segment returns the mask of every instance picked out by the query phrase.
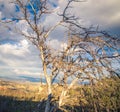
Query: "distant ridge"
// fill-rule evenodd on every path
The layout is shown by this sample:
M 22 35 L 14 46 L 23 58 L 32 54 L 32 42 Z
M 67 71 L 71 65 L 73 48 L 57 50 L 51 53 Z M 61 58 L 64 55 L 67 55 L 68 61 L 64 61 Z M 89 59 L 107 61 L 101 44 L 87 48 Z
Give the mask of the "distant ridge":
M 45 79 L 42 78 L 42 79 L 30 76 L 18 76 L 14 77 L 4 76 L 0 76 L 0 80 L 13 81 L 21 81 L 22 83 L 22 81 L 35 82 L 41 82 L 41 80 L 43 84 L 44 83 L 46 82 Z

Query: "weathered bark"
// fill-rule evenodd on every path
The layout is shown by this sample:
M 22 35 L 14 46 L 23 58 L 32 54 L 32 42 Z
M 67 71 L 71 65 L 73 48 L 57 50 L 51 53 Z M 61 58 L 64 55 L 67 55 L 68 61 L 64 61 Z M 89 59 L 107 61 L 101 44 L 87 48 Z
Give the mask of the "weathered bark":
M 51 85 L 51 81 L 49 77 L 46 78 L 47 85 L 48 87 L 47 86 L 48 90 L 48 97 L 46 103 L 45 112 L 49 112 L 51 107 L 50 108 L 50 104 L 52 97 L 52 92 Z
M 68 91 L 64 89 L 61 94 L 59 100 L 59 106 L 60 108 L 63 104 L 64 106 L 63 100 L 65 99 L 67 92 Z
M 109 112 L 111 111 L 107 108 L 106 111 Z
M 49 112 L 50 110 L 50 104 L 52 97 L 52 92 L 51 83 L 51 79 L 49 75 L 48 77 L 47 70 L 47 65 L 45 63 L 44 52 L 43 54 L 44 50 L 43 52 L 43 47 L 39 47 L 41 54 L 41 58 L 43 65 L 43 69 L 44 75 L 46 80 L 47 86 L 48 97 L 46 103 L 45 112 Z
M 66 99 L 67 93 L 73 86 L 78 80 L 78 78 L 75 78 L 67 88 L 64 88 L 60 96 L 59 101 L 59 108 L 64 105 L 65 102 L 63 101 Z

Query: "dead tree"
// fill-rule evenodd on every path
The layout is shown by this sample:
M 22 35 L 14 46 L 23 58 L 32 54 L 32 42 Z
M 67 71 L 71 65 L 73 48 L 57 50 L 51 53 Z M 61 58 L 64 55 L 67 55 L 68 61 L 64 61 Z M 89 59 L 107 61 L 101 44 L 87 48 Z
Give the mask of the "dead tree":
M 58 104 L 60 109 L 63 105 L 64 106 L 68 99 L 68 95 L 69 89 L 71 89 L 76 82 L 81 81 L 87 81 L 90 85 L 91 83 L 91 90 L 93 85 L 103 78 L 108 77 L 114 76 L 115 75 L 118 77 L 120 77 L 119 71 L 118 70 L 120 70 L 120 66 L 116 70 L 116 67 L 114 67 L 114 63 L 118 64 L 119 65 L 120 63 L 120 46 L 119 44 L 120 40 L 117 38 L 111 36 L 104 32 L 100 31 L 93 30 L 90 32 L 86 31 L 85 36 L 80 34 L 74 34 L 74 31 L 71 30 L 71 37 L 68 38 L 68 41 L 67 48 L 66 48 L 57 54 L 54 58 L 52 62 L 54 69 L 53 74 L 57 76 L 59 76 L 60 85 L 63 86 L 63 89 L 59 98 L 59 102 Z M 69 79 L 71 81 L 68 83 Z M 87 34 L 87 38 L 86 36 Z
M 37 47 L 40 52 L 40 56 L 42 63 L 43 70 L 46 81 L 47 86 L 48 96 L 46 103 L 45 112 L 50 112 L 50 104 L 52 97 L 52 88 L 51 86 L 52 82 L 51 73 L 50 75 L 47 71 L 47 64 L 49 63 L 46 58 L 50 56 L 50 47 L 49 49 L 46 43 L 47 37 L 48 39 L 49 33 L 53 30 L 60 24 L 61 24 L 61 21 L 54 26 L 45 29 L 41 22 L 42 22 L 43 17 L 45 17 L 45 15 L 53 13 L 49 5 L 48 0 L 10 0 L 12 1 L 11 3 L 15 4 L 15 5 L 20 13 L 20 15 L 12 15 L 11 18 L 5 18 L 7 19 L 0 21 L 4 24 L 13 22 L 18 23 L 16 22 L 24 21 L 29 28 L 29 32 L 27 32 L 27 33 L 21 30 L 17 29 L 21 35 L 25 37 Z
M 44 75 L 46 80 L 47 87 L 48 93 L 48 97 L 46 103 L 45 112 L 52 112 L 54 107 L 50 107 L 52 97 L 53 97 L 52 89 L 52 85 L 55 79 L 59 77 L 59 81 L 60 85 L 63 85 L 63 89 L 61 94 L 59 98 L 58 108 L 61 108 L 65 103 L 66 98 L 68 92 L 78 80 L 88 80 L 92 82 L 96 81 L 107 74 L 107 76 L 108 76 L 112 74 L 120 75 L 113 69 L 112 65 L 115 61 L 115 60 L 119 61 L 120 55 L 120 46 L 119 44 L 120 40 L 107 34 L 107 33 L 103 31 L 99 31 L 98 28 L 91 27 L 89 28 L 82 27 L 78 22 L 78 18 L 77 18 L 69 13 L 68 12 L 69 8 L 71 7 L 71 3 L 76 2 L 80 2 L 77 0 L 69 0 L 65 8 L 64 9 L 62 14 L 58 14 L 62 17 L 62 20 L 55 25 L 50 28 L 44 29 L 44 26 L 42 26 L 41 21 L 43 17 L 47 14 L 51 14 L 52 12 L 49 8 L 48 0 L 26 0 L 28 1 L 20 0 L 15 0 L 13 3 L 18 7 L 21 12 L 21 17 L 18 16 L 20 15 L 13 16 L 11 19 L 7 18 L 10 20 L 3 20 L 3 22 L 17 22 L 23 20 L 26 22 L 29 27 L 30 32 L 26 33 L 24 31 L 20 31 L 20 35 L 21 34 L 29 40 L 37 47 L 40 52 L 40 57 L 42 62 Z M 51 52 L 56 52 L 49 47 L 48 47 L 47 42 L 47 38 L 48 38 L 50 33 L 59 25 L 63 25 L 68 28 L 69 35 L 68 36 L 68 40 L 67 47 L 63 50 L 62 51 L 55 54 Z M 70 84 L 68 84 L 68 79 L 71 79 Z M 50 70 L 50 72 L 47 71 Z
M 93 85 L 99 80 L 100 80 L 105 77 L 110 77 L 114 75 L 115 75 L 120 78 L 120 67 L 116 68 L 114 64 L 118 64 L 118 66 L 120 66 L 120 40 L 118 37 L 114 37 L 108 34 L 107 32 L 98 30 L 98 27 L 94 27 L 92 26 L 88 28 L 82 27 L 78 22 L 78 18 L 77 18 L 69 13 L 68 12 L 70 11 L 68 11 L 72 2 L 76 0 L 70 0 L 67 5 L 63 12 L 64 13 L 59 16 L 62 16 L 65 24 L 68 29 L 68 40 L 67 47 L 63 50 L 57 54 L 52 63 L 55 69 L 54 70 L 53 74 L 56 74 L 56 76 L 62 76 L 58 79 L 62 79 L 61 80 L 60 84 L 63 84 L 63 89 L 61 94 L 59 98 L 59 108 L 64 105 L 67 100 L 67 95 L 68 91 L 72 88 L 75 83 L 76 82 L 81 80 L 86 81 L 87 81 L 92 85 Z M 70 83 L 71 84 L 67 84 L 69 79 L 72 79 Z M 95 110 L 96 112 L 96 107 Z
M 47 15 L 51 14 L 52 12 L 50 5 L 48 0 L 11 0 L 11 3 L 15 4 L 20 15 L 11 15 L 11 17 L 1 20 L 0 22 L 4 24 L 8 23 L 16 23 L 22 21 L 24 21 L 29 28 L 29 31 L 27 32 L 17 29 L 18 32 L 36 46 L 40 52 L 40 56 L 42 63 L 43 70 L 46 81 L 48 93 L 48 99 L 47 97 L 45 112 L 47 112 L 51 111 L 51 107 L 50 106 L 51 100 L 53 96 L 52 95 L 52 84 L 54 81 L 56 77 L 56 73 L 55 75 L 53 74 L 55 67 L 51 67 L 54 65 L 51 63 L 54 58 L 55 57 L 51 56 L 51 48 L 48 47 L 47 42 L 47 38 L 48 38 L 50 33 L 58 26 L 63 23 L 65 23 L 65 22 L 64 18 L 54 26 L 50 27 L 51 28 L 46 28 L 43 26 L 42 25 L 42 19 Z M 68 7 L 69 6 L 66 6 L 63 13 L 63 17 L 65 12 Z M 70 3 L 76 0 L 70 0 L 72 1 L 68 3 Z M 48 70 L 52 71 L 48 73 Z

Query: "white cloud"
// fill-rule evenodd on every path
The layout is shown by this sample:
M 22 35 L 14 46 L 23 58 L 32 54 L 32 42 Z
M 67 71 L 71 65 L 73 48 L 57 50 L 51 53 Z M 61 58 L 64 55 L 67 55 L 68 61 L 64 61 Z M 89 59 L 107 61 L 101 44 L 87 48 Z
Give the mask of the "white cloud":
M 11 14 L 12 16 L 15 12 L 15 5 L 12 3 L 10 3 L 14 0 L 0 0 L 0 10 L 2 13 L 2 17 L 11 17 Z
M 63 42 L 62 44 L 61 42 L 61 47 L 62 49 L 66 49 L 67 47 L 67 43 Z
M 21 75 L 19 74 L 32 75 L 33 74 L 37 76 L 42 70 L 39 55 L 39 51 L 33 46 L 25 40 L 24 40 L 22 36 L 21 36 L 14 30 L 16 32 L 12 32 L 3 27 L 3 24 L 0 23 L 0 42 L 1 43 L 0 48 L 0 75 L 5 73 L 4 72 L 3 70 L 8 70 L 8 72 L 5 72 L 8 76 L 10 74 Z M 75 8 L 68 10 L 72 13 L 80 17 L 81 21 L 80 20 L 81 24 L 85 25 L 98 24 L 106 29 L 109 27 L 113 27 L 120 26 L 120 21 L 119 23 L 120 17 L 120 0 L 87 0 L 86 2 L 76 3 L 73 4 Z M 47 16 L 43 21 L 42 25 L 45 25 L 46 27 L 50 27 L 55 24 L 62 18 L 57 15 L 57 13 L 60 13 L 65 6 L 67 0 L 50 0 L 51 4 L 53 2 L 59 6 L 55 7 L 55 12 L 51 15 Z M 52 40 L 48 42 L 50 46 L 51 46 L 56 49 L 57 48 L 58 49 L 65 48 L 66 46 L 66 42 L 64 42 L 65 32 L 65 28 L 61 27 L 58 27 L 57 29 L 50 34 L 50 39 Z M 9 17 L 13 14 L 18 14 L 18 12 L 15 12 L 15 7 L 14 5 L 9 3 L 10 0 L 0 0 L 0 18 L 3 18 L 4 16 Z M 34 37 L 34 33 L 30 31 L 29 27 L 26 23 L 25 21 L 19 21 L 18 23 L 10 24 L 10 28 L 16 27 L 23 31 L 27 34 L 30 33 Z M 10 40 L 11 40 L 15 42 L 14 44 L 9 41 Z M 3 43 L 2 44 L 3 40 L 5 40 L 5 43 Z
M 84 20 L 82 22 L 85 22 L 88 26 L 88 24 L 91 25 L 91 24 L 94 25 L 98 24 L 103 27 L 111 27 L 117 24 L 119 24 L 120 25 L 119 21 L 120 19 L 120 7 L 119 3 L 120 5 L 120 0 L 98 0 L 100 1 L 92 0 L 87 0 L 84 2 L 77 3 L 79 2 L 73 4 L 74 7 L 68 12 L 74 12 L 72 13 L 76 15 L 81 18 L 80 19 Z M 59 4 L 61 8 L 65 7 L 66 2 L 63 1 L 65 0 L 59 0 Z M 82 24 L 84 23 L 80 23 Z
M 27 76 L 27 75 L 36 76 L 40 75 L 41 72 L 42 74 L 41 62 L 39 57 L 39 53 L 35 48 L 34 46 L 29 43 L 25 40 L 24 39 L 22 40 L 18 43 L 14 44 L 7 43 L 0 45 L 0 55 L 1 53 L 0 58 L 0 75 L 2 75 L 4 74 L 2 73 L 7 73 L 5 74 L 4 75 L 8 75 L 9 77 L 9 74 L 16 75 L 23 75 L 23 74 Z M 6 70 L 10 72 L 5 72 L 2 70 Z
M 56 52 L 59 51 L 60 51 L 67 48 L 67 42 L 65 41 L 61 41 L 57 39 L 51 39 L 51 40 L 47 42 L 49 43 L 47 43 L 49 47 L 53 48 Z
M 37 75 L 37 77 L 41 75 L 42 77 L 43 74 L 38 71 L 27 71 L 29 70 L 22 71 L 19 69 L 14 69 L 13 71 L 15 74 L 20 76 L 21 75 L 33 76 L 36 77 Z
M 79 8 L 80 11 L 79 16 L 87 21 L 90 21 L 91 24 L 98 24 L 102 26 L 103 27 L 112 27 L 114 24 L 119 23 L 120 17 L 120 11 L 119 13 L 120 8 L 118 4 L 120 4 L 120 1 L 118 0 L 101 0 L 96 2 L 96 0 L 89 0 L 85 3 L 81 3 L 79 6 L 80 10 Z M 115 18 L 117 19 L 112 19 Z
M 28 48 L 29 46 L 27 41 L 26 40 L 22 40 L 22 41 L 19 42 L 21 43 L 15 44 L 13 45 L 8 43 L 6 44 L 0 45 L 0 49 L 1 53 L 5 54 L 6 55 L 13 55 L 23 57 L 25 57 L 25 54 L 30 52 Z M 4 49 L 4 50 L 3 51 L 3 49 Z
M 0 20 L 2 17 L 2 13 L 0 11 Z

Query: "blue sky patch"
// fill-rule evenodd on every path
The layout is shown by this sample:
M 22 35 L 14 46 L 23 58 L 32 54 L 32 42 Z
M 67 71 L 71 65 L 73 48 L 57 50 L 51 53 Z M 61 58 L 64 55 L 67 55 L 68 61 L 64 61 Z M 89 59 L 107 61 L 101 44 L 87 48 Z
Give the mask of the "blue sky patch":
M 20 9 L 18 5 L 15 5 L 15 10 L 16 12 L 20 12 Z

